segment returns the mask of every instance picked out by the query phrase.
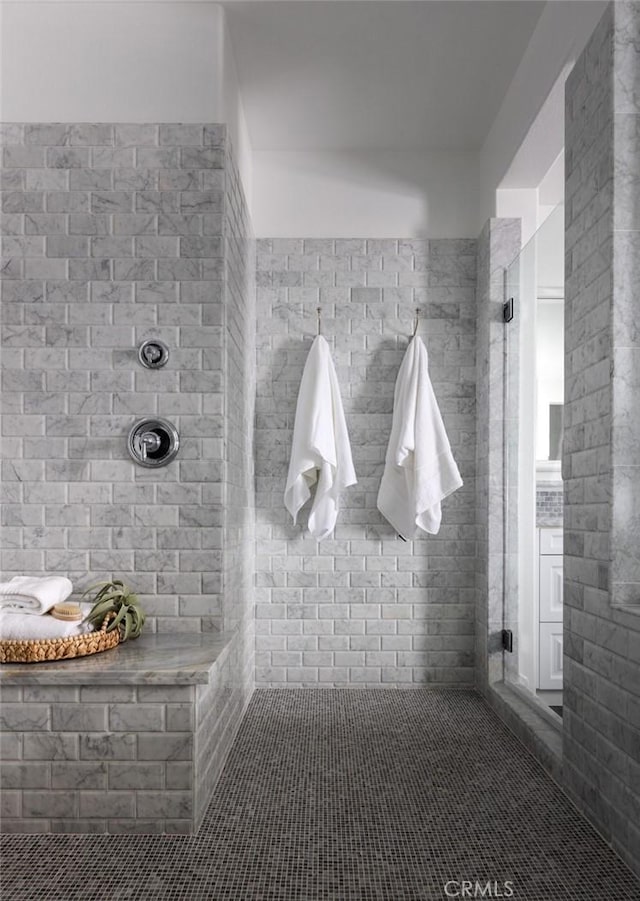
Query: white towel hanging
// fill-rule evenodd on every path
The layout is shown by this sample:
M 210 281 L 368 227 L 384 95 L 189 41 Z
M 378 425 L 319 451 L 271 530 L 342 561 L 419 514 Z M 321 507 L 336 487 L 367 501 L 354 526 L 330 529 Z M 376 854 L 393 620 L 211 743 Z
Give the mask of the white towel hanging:
M 305 364 L 297 401 L 291 457 L 285 492 L 285 505 L 296 522 L 298 512 L 311 495 L 310 487 L 317 483 L 314 499 L 308 521 L 309 532 L 320 541 L 333 531 L 339 510 L 340 490 L 356 483 L 356 479 L 337 377 L 327 341 L 319 334 L 314 341 Z
M 378 509 L 403 539 L 411 538 L 417 527 L 431 534 L 437 534 L 441 521 L 441 501 L 463 484 L 453 456 L 428 372 L 428 354 L 421 338 L 417 336 L 411 340 L 399 370 L 395 386 L 392 428 L 386 456 L 385 468 L 380 486 L 377 503 Z

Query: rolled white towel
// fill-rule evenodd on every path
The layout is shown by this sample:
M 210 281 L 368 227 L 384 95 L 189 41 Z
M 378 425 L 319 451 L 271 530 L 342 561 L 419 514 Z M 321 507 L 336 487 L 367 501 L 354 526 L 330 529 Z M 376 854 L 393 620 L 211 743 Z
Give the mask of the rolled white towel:
M 8 582 L 0 583 L 0 608 L 6 610 L 11 609 L 15 612 L 19 612 L 37 615 L 47 613 L 51 608 L 67 599 L 73 591 L 73 585 L 68 578 L 60 576 L 34 577 L 17 576 Z
M 93 626 L 83 621 L 66 621 L 60 620 L 49 614 L 35 616 L 31 613 L 19 612 L 13 612 L 5 608 L 0 611 L 0 640 L 30 640 L 63 638 L 86 634 L 93 631 Z M 91 604 L 81 604 L 81 609 L 84 617 L 91 611 Z

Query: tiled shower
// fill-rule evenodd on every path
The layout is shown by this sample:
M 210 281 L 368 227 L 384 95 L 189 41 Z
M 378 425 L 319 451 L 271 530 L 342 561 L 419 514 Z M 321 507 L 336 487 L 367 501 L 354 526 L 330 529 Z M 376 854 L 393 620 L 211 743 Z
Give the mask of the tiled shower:
M 2 686 L 5 770 L 3 827 L 7 832 L 198 833 L 176 846 L 200 861 L 224 846 L 226 863 L 246 848 L 245 819 L 229 828 L 229 796 L 248 821 L 287 807 L 271 782 L 262 808 L 247 786 L 269 778 L 282 787 L 276 764 L 283 737 L 315 742 L 313 778 L 305 755 L 292 755 L 314 800 L 336 747 L 359 761 L 366 741 L 412 756 L 412 730 L 396 745 L 392 726 L 371 725 L 386 704 L 398 731 L 415 701 L 390 702 L 381 689 L 436 689 L 439 728 L 430 745 L 433 784 L 448 790 L 447 741 L 453 736 L 473 754 L 483 729 L 494 731 L 516 755 L 523 750 L 470 692 L 475 689 L 562 785 L 615 851 L 634 867 L 638 859 L 638 610 L 625 609 L 637 582 L 633 547 L 620 536 L 633 534 L 635 512 L 623 487 L 632 483 L 636 336 L 631 315 L 637 271 L 637 77 L 629 69 L 640 10 L 626 1 L 610 8 L 567 83 L 567 176 L 570 380 L 564 409 L 568 419 L 564 504 L 567 538 L 565 730 L 541 722 L 504 692 L 504 540 L 503 271 L 522 245 L 520 220 L 493 217 L 476 238 L 262 237 L 255 241 L 228 127 L 218 123 L 22 123 L 2 125 L 2 574 L 65 572 L 79 592 L 98 579 L 120 575 L 142 594 L 149 636 L 220 643 L 221 661 L 208 683 L 188 685 L 81 685 L 8 681 Z M 429 354 L 430 374 L 465 486 L 446 500 L 440 534 L 402 542 L 376 509 L 398 369 L 417 318 Z M 358 484 L 345 491 L 335 535 L 318 544 L 292 523 L 282 503 L 297 394 L 306 354 L 320 326 L 332 349 L 348 423 Z M 178 460 L 158 471 L 141 470 L 127 456 L 126 435 L 133 422 L 158 415 L 175 423 L 182 441 Z M 560 897 L 541 893 L 554 852 L 575 812 L 562 798 L 563 820 L 548 842 L 529 899 Z M 146 338 L 159 338 L 170 348 L 169 365 L 158 372 L 139 367 L 136 349 Z M 524 785 L 552 799 L 557 790 L 526 756 Z M 329 870 L 345 849 L 319 852 L 308 823 L 302 844 Z M 436 838 L 469 838 L 462 798 L 456 820 Z M 345 783 L 337 775 L 324 825 L 331 832 Z M 362 746 L 350 747 L 346 723 L 361 721 L 349 705 L 362 709 Z M 250 891 L 263 891 L 259 875 L 275 856 L 263 830 L 262 861 Z M 487 793 L 494 789 L 490 741 L 480 749 Z M 477 821 L 472 840 L 489 843 L 499 820 Z M 446 732 L 447 719 L 466 715 L 476 724 L 472 742 L 463 728 Z M 419 866 L 411 885 L 397 872 L 394 901 L 420 883 Z M 590 831 L 602 867 L 618 865 Z M 160 836 L 146 847 L 154 861 L 167 847 Z M 292 836 L 286 817 L 277 837 L 279 851 Z M 214 790 L 227 757 L 232 762 L 217 797 Z M 513 835 L 502 822 L 500 837 L 510 851 Z M 557 492 L 540 506 L 559 508 Z

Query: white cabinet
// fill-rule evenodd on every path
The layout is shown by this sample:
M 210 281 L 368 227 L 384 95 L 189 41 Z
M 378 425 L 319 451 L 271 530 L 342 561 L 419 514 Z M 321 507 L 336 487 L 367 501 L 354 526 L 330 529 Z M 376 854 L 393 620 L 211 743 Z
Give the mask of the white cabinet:
M 541 528 L 539 534 L 539 627 L 538 688 L 545 690 L 562 690 L 563 610 L 563 559 L 562 554 L 563 538 L 562 529 Z
M 539 688 L 547 690 L 562 690 L 563 686 L 563 630 L 562 623 L 555 623 L 541 622 L 539 637 Z
M 562 622 L 563 614 L 563 557 L 559 555 L 541 555 L 539 559 L 539 616 L 540 622 Z
M 563 528 L 540 528 L 540 545 L 539 547 L 541 555 L 563 555 Z

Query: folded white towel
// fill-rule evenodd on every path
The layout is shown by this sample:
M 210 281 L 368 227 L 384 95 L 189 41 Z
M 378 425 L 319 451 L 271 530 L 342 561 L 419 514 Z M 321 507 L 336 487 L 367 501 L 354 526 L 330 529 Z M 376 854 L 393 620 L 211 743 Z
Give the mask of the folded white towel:
M 39 577 L 31 577 L 17 576 L 8 582 L 0 583 L 0 608 L 34 614 L 44 614 L 57 604 L 62 602 L 68 598 L 73 589 L 72 583 L 68 578 L 59 576 Z
M 428 355 L 422 339 L 418 336 L 410 342 L 399 371 L 395 386 L 392 428 L 386 456 L 386 461 L 377 501 L 377 507 L 402 538 L 409 538 L 414 534 L 416 526 L 431 534 L 437 534 L 441 521 L 441 501 L 463 484 L 450 447 L 428 372 Z
M 72 622 L 59 620 L 49 614 L 35 616 L 31 613 L 21 612 L 13 612 L 5 608 L 0 611 L 0 639 L 7 640 L 30 640 L 63 638 L 78 635 L 87 634 L 93 630 L 93 626 L 87 622 L 79 621 Z M 81 604 L 83 616 L 87 615 L 91 609 L 91 604 Z
M 299 511 L 311 495 L 310 488 L 317 482 L 315 495 L 308 521 L 309 532 L 320 541 L 333 531 L 339 510 L 339 496 L 341 489 L 357 483 L 337 377 L 327 341 L 320 335 L 314 341 L 305 364 L 297 401 L 291 457 L 285 492 L 285 505 L 291 514 L 295 523 Z

